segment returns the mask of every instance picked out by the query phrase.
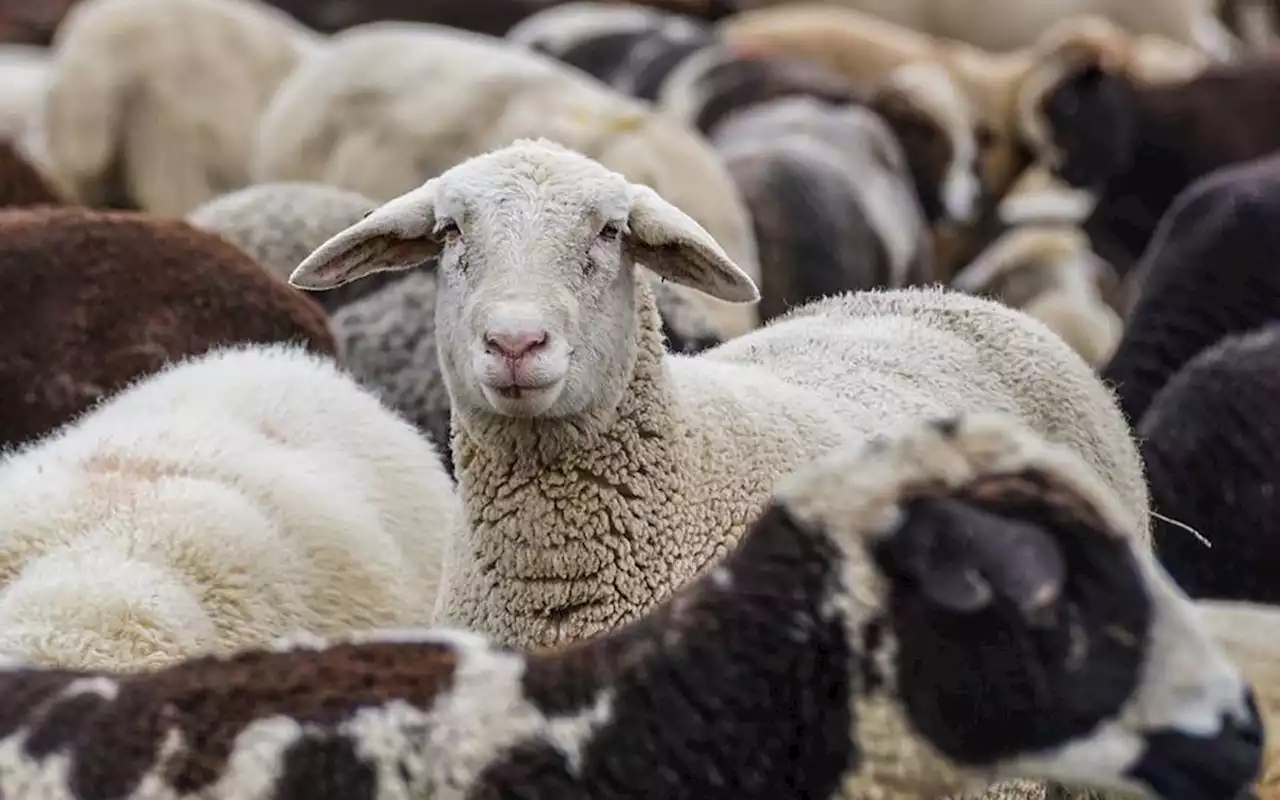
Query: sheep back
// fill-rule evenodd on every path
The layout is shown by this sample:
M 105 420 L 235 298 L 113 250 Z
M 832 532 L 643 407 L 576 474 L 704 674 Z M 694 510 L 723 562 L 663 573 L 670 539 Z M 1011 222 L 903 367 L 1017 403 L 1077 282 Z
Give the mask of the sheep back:
M 316 353 L 332 354 L 335 349 L 322 309 L 227 242 L 180 222 L 127 212 L 100 212 L 68 207 L 0 212 L 0 272 L 8 288 L 0 302 L 0 342 L 0 404 L 7 410 L 0 422 L 0 443 L 15 444 L 42 436 L 139 377 L 153 372 L 169 361 L 224 345 L 251 342 L 298 342 Z
M 1211 173 L 1183 192 L 1159 224 L 1151 244 L 1131 278 L 1130 296 L 1135 299 L 1116 353 L 1103 371 L 1103 377 L 1115 386 L 1124 412 L 1137 425 L 1157 392 L 1185 362 L 1229 334 L 1245 332 L 1276 319 L 1280 305 L 1280 242 L 1273 223 L 1280 206 L 1280 157 L 1271 157 Z
M 173 364 L 122 391 L 63 430 L 0 461 L 0 494 L 7 509 L 0 536 L 0 647 L 36 664 L 131 671 L 152 668 L 197 655 L 268 646 L 279 637 L 299 631 L 338 634 L 375 627 L 428 625 L 443 546 L 457 513 L 456 498 L 431 446 L 342 373 L 333 360 L 287 345 L 232 347 Z
M 1270 423 L 1280 405 L 1280 325 L 1272 324 L 1247 334 L 1228 337 L 1188 361 L 1155 396 L 1138 427 L 1151 488 L 1153 509 L 1163 515 L 1154 522 L 1155 545 L 1162 562 L 1186 592 L 1196 597 L 1280 604 L 1280 589 L 1275 578 L 1280 568 L 1280 503 L 1273 488 L 1280 477 L 1280 430 Z M 1209 541 L 1210 548 L 1181 525 L 1189 526 Z
M 364 196 L 321 183 L 307 182 L 284 182 L 254 185 L 210 200 L 187 215 L 186 220 L 196 227 L 215 233 L 239 247 L 281 279 L 285 281 L 300 262 L 329 238 L 358 221 L 378 204 Z M 308 294 L 330 312 L 403 277 L 395 273 L 380 273 L 329 291 Z

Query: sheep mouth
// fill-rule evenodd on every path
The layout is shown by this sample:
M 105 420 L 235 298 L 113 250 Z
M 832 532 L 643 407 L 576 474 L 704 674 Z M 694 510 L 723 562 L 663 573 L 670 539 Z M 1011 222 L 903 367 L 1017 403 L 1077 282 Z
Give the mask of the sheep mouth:
M 518 400 L 523 399 L 530 395 L 534 395 L 546 391 L 552 387 L 552 385 L 525 385 L 513 384 L 502 387 L 495 387 L 494 390 L 501 398 L 512 400 Z

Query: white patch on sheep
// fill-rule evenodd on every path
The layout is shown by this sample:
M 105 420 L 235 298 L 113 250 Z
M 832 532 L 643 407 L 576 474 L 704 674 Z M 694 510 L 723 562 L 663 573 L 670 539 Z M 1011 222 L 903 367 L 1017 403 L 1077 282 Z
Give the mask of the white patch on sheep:
M 980 183 L 973 170 L 976 156 L 976 146 L 971 137 L 964 137 L 954 142 L 955 151 L 942 185 L 942 203 L 951 220 L 964 221 L 971 219 L 976 213 L 981 193 Z
M 538 740 L 547 742 L 563 754 L 571 770 L 580 770 L 583 749 L 594 732 L 612 718 L 613 693 L 603 690 L 589 707 L 566 716 L 548 717 L 529 701 L 521 689 L 526 656 L 493 648 L 477 637 L 473 645 L 458 650 L 459 662 L 449 691 L 440 695 L 428 712 L 399 701 L 361 710 L 338 731 L 355 739 L 359 757 L 377 766 L 383 787 L 399 786 L 406 796 L 429 796 L 438 800 L 461 800 L 469 795 L 482 772 L 520 742 Z M 401 764 L 411 783 L 402 787 Z
M 1001 202 L 998 209 L 999 221 L 1006 225 L 1020 225 L 1033 223 L 1056 222 L 1066 224 L 1081 224 L 1088 218 L 1097 202 L 1097 196 L 1089 190 L 1066 187 L 1057 187 L 1046 190 L 1012 195 Z
M 240 800 L 268 800 L 283 772 L 283 759 L 288 750 L 302 739 L 305 733 L 304 728 L 295 720 L 286 716 L 275 716 L 255 721 L 245 727 L 237 736 L 221 776 L 208 790 L 207 796 Z M 158 759 L 154 773 L 159 771 L 165 759 Z

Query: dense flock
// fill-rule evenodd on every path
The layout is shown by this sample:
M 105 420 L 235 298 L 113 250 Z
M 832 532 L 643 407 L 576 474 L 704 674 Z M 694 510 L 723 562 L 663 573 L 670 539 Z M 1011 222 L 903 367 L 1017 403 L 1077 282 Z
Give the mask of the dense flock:
M 1280 800 L 1280 609 L 1280 4 L 1267 0 L 672 0 L 573 2 L 553 0 L 0 0 L 0 318 L 0 797 L 4 800 L 717 800 Z

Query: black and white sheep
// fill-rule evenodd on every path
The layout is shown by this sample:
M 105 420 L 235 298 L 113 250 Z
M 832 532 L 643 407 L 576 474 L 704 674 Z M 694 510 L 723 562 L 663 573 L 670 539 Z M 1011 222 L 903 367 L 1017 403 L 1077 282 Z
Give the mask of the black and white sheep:
M 686 57 L 712 43 L 714 39 L 708 26 L 685 16 L 632 5 L 602 2 L 569 2 L 534 14 L 511 29 L 505 37 L 510 42 L 543 53 L 583 71 L 624 94 L 651 101 L 656 99 L 658 91 L 669 72 Z
M 766 321 L 809 301 L 849 291 L 918 285 L 932 282 L 932 252 L 928 229 L 902 149 L 890 128 L 873 111 L 855 105 L 835 106 L 811 97 L 787 97 L 760 104 L 731 115 L 710 137 L 742 193 L 751 212 L 760 259 L 760 317 Z
M 978 415 L 916 421 L 869 446 L 847 445 L 784 478 L 740 543 L 715 569 L 634 625 L 574 647 L 529 654 L 459 631 L 370 631 L 330 640 L 300 636 L 267 650 L 191 661 L 143 675 L 38 670 L 11 660 L 0 663 L 0 793 L 8 800 L 109 796 L 118 800 L 468 798 L 775 800 L 781 798 L 888 797 L 918 800 L 1021 776 L 1143 792 L 1158 800 L 1218 800 L 1244 793 L 1260 771 L 1264 738 L 1252 691 L 1199 615 L 1150 555 L 1130 510 L 1084 461 L 1003 418 Z
M 224 240 L 177 221 L 128 212 L 102 212 L 68 207 L 0 211 L 0 328 L 0 448 L 38 439 L 77 417 L 96 403 L 175 359 L 234 344 L 295 342 L 319 354 L 332 355 L 336 349 L 321 308 Z
M 1230 334 L 1243 333 L 1280 318 L 1280 239 L 1274 222 L 1280 212 L 1280 156 L 1272 156 L 1214 172 L 1183 191 L 1159 225 L 1145 256 L 1130 277 L 1133 304 L 1115 354 L 1102 373 L 1115 388 L 1122 408 L 1134 425 L 1140 422 L 1157 391 L 1188 361 Z

